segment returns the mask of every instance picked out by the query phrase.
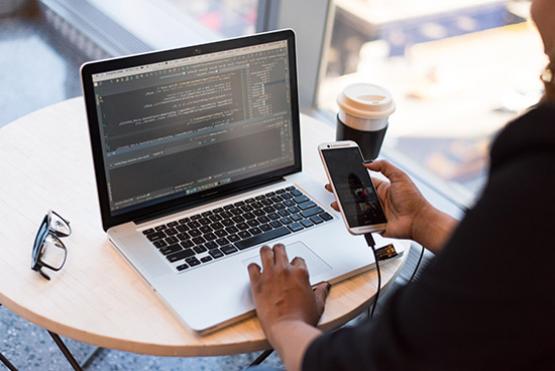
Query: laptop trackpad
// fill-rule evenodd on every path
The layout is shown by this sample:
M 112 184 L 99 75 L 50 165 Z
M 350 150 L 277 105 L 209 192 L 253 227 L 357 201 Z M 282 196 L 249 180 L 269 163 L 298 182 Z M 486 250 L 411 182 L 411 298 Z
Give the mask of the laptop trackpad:
M 287 254 L 290 261 L 294 258 L 298 256 L 303 258 L 307 264 L 308 270 L 310 277 L 316 277 L 325 272 L 333 268 L 329 265 L 308 247 L 304 243 L 300 242 L 294 242 L 296 243 L 286 244 L 286 250 Z M 251 263 L 256 263 L 262 266 L 259 253 L 257 251 L 257 254 L 247 259 L 243 260 L 243 264 L 246 266 Z

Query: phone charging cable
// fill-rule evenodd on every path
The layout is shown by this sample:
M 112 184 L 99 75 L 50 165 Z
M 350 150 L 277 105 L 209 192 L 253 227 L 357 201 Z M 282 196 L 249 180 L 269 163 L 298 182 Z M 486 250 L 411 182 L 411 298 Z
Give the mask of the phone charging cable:
M 375 243 L 371 233 L 368 233 L 364 235 L 366 241 L 368 245 L 371 249 L 373 253 L 375 261 L 378 279 L 378 285 L 377 290 L 375 295 L 375 299 L 371 307 L 368 311 L 368 317 L 373 319 L 374 312 L 378 302 L 381 289 L 382 282 L 381 277 L 381 272 L 379 264 L 379 260 L 376 252 Z

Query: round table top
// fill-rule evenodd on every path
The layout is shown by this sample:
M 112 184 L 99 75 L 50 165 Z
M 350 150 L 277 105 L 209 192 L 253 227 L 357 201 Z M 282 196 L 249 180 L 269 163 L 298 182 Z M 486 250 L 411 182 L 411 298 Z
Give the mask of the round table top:
M 143 280 L 109 244 L 101 224 L 86 117 L 83 100 L 80 96 L 43 109 L 23 117 L 0 129 L 0 241 L 0 303 L 22 317 L 55 333 L 101 347 L 154 355 L 181 356 L 219 355 L 263 350 L 269 347 L 258 320 L 253 317 L 205 336 L 199 335 L 179 322 Z M 30 269 L 31 249 L 38 226 L 44 215 L 50 208 L 70 220 L 73 230 L 72 236 L 63 240 L 68 248 L 68 260 L 62 270 L 53 274 L 49 282 Z M 376 290 L 377 275 L 374 269 L 337 284 L 332 287 L 320 325 L 325 330 L 345 323 L 360 313 L 372 299 Z M 325 178 L 316 151 L 316 144 L 333 139 L 333 129 L 303 114 L 302 118 L 303 158 L 304 170 L 324 182 Z M 381 266 L 384 286 L 393 280 L 404 260 L 401 256 Z M 395 241 L 405 247 L 409 246 L 407 242 Z

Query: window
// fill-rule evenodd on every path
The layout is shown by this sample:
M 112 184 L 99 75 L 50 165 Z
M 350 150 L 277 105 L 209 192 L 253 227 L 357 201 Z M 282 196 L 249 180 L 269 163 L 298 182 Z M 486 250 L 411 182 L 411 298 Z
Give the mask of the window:
M 331 115 L 336 112 L 335 98 L 345 85 L 355 82 L 369 82 L 381 85 L 391 90 L 397 102 L 397 110 L 391 118 L 384 151 L 405 164 L 422 178 L 434 180 L 434 184 L 454 199 L 466 205 L 483 185 L 487 168 L 488 149 L 492 139 L 505 124 L 539 99 L 543 89 L 538 77 L 546 62 L 540 40 L 529 20 L 529 1 L 454 0 L 435 1 L 389 0 L 337 0 L 331 46 L 327 54 L 328 61 L 325 75 L 320 85 L 319 106 Z

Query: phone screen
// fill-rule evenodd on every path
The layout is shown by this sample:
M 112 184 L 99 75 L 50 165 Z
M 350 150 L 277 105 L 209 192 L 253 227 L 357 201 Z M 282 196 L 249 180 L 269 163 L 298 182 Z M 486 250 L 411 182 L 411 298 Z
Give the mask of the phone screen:
M 322 154 L 326 163 L 332 182 L 336 191 L 336 195 L 339 199 L 344 216 L 347 220 L 347 223 L 351 228 L 386 223 L 386 219 L 367 170 L 363 165 L 363 159 L 357 146 L 348 148 L 328 149 L 322 150 Z

